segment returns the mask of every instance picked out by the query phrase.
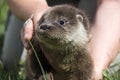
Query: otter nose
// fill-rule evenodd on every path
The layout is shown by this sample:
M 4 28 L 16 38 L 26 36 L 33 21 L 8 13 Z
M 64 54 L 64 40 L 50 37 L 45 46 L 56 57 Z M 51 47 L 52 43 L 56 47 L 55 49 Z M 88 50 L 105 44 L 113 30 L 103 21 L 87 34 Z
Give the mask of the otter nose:
M 45 30 L 51 29 L 50 28 L 50 26 L 48 25 L 42 25 L 41 24 L 40 29 Z

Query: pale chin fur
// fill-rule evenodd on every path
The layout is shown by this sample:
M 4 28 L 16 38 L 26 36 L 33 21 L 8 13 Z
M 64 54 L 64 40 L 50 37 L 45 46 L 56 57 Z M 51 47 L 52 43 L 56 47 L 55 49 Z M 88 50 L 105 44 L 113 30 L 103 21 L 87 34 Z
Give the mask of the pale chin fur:
M 79 47 L 87 44 L 88 40 L 88 35 L 86 30 L 82 22 L 78 22 L 78 29 L 74 30 L 76 31 L 71 34 L 66 36 L 66 41 L 69 41 L 67 42 L 72 41 L 73 45 L 78 45 Z M 74 34 L 73 35 L 73 33 L 74 33 Z

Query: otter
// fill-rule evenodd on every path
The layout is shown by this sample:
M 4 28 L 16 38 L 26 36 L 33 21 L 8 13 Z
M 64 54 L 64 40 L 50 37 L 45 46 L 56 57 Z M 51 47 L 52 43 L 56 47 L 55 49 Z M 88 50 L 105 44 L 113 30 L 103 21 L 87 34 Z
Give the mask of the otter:
M 33 37 L 31 41 L 35 50 L 36 51 L 38 56 L 45 71 L 48 76 L 48 80 L 91 80 L 92 73 L 93 69 L 93 65 L 91 57 L 87 47 L 88 41 L 89 23 L 87 18 L 84 12 L 72 6 L 68 5 L 58 5 L 50 8 L 42 17 L 35 28 Z M 33 51 L 29 54 L 27 54 L 26 67 L 27 65 L 26 69 L 27 75 L 29 80 L 44 80 L 43 77 L 40 67 L 34 53 L 34 51 Z

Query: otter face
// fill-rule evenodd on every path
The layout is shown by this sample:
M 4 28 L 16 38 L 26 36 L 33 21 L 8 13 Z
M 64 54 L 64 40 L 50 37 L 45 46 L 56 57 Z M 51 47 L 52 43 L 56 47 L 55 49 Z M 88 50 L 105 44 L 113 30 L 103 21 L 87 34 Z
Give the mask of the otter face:
M 56 6 L 49 9 L 43 16 L 39 22 L 37 27 L 36 28 L 36 35 L 40 42 L 49 43 L 49 44 L 51 43 L 66 44 L 73 41 L 73 42 L 75 41 L 79 41 L 84 38 L 85 40 L 87 36 L 86 28 L 87 21 L 85 18 L 84 14 L 79 10 L 73 7 L 66 5 L 59 5 L 61 6 Z

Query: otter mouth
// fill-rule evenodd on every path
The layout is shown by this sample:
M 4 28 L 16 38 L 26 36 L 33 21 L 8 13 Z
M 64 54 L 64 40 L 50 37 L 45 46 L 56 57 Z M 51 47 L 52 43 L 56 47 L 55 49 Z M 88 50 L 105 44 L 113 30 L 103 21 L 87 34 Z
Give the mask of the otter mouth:
M 40 33 L 42 32 L 38 33 L 37 35 L 39 38 L 39 39 L 47 41 L 46 40 L 56 41 L 59 41 L 60 39 L 56 37 L 53 37 L 47 33 L 43 32 L 45 33 Z
M 69 42 L 69 43 L 63 40 L 65 39 L 61 38 L 53 37 L 46 33 L 40 33 L 38 34 L 37 32 L 36 36 L 39 42 L 43 45 L 47 45 L 47 47 L 56 49 L 63 50 L 64 47 L 69 45 L 73 42 Z
M 36 34 L 38 41 L 43 42 L 41 43 L 45 42 L 43 43 L 53 44 L 51 45 L 56 44 L 57 45 L 58 44 L 62 44 L 60 43 L 61 41 L 62 40 L 56 37 L 53 37 L 50 35 L 44 32 L 43 33 L 39 32 L 36 33 Z

